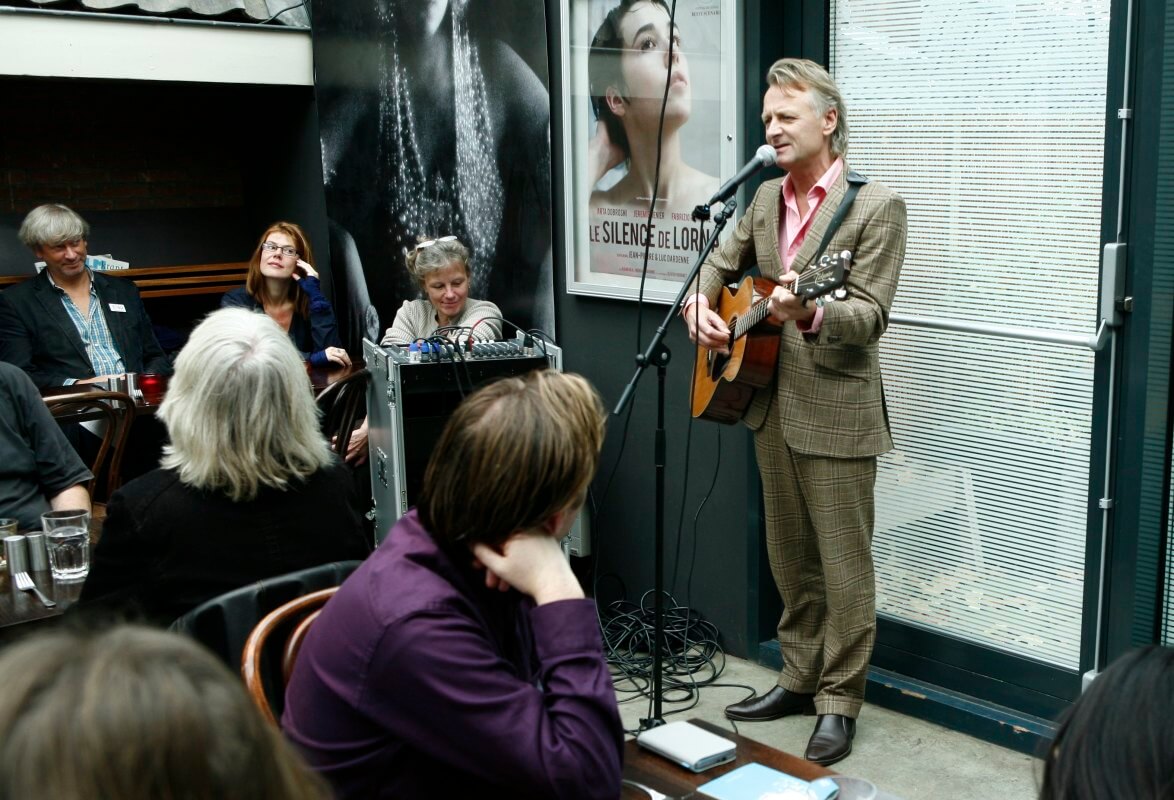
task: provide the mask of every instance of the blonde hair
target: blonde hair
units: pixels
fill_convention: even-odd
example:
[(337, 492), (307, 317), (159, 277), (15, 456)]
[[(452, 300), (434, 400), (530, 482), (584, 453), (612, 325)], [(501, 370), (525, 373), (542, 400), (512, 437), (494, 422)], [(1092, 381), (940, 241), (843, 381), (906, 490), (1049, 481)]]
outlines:
[(467, 277), (469, 273), (469, 265), (470, 251), (460, 240), (454, 237), (418, 237), (421, 244), (406, 253), (405, 262), (409, 273), (423, 289), (429, 275), (436, 271), (449, 267), (452, 263), (459, 263), (464, 267)]
[(319, 427), (318, 412), (302, 360), (286, 333), (267, 315), (235, 307), (215, 311), (196, 327), (179, 356), (159, 415), (169, 431), (171, 443), (164, 448), (162, 467), (178, 470), (181, 483), (201, 490), (225, 492), (232, 501), (252, 500), (262, 485), (285, 490), (292, 481), (303, 480), (332, 462), (332, 456)]
[(44, 204), (35, 208), (26, 215), (19, 229), (18, 236), (23, 244), (31, 250), (44, 246), (56, 246), (88, 238), (90, 229), (88, 223), (79, 215), (67, 206), (60, 204)]
[(195, 642), (177, 635), (139, 626), (122, 626), (99, 632), (60, 629), (26, 639), (0, 654), (0, 800), (47, 796), (58, 800), (182, 798), (225, 798), (229, 800), (325, 800), (331, 795), (323, 780), (313, 773), (252, 704), (239, 678)]
[(848, 150), (849, 134), (846, 106), (835, 82), (823, 67), (809, 59), (785, 58), (777, 61), (771, 66), (767, 74), (768, 84), (773, 87), (807, 91), (815, 112), (822, 117), (832, 107), (837, 111), (837, 127), (831, 136), (830, 149), (833, 156), (844, 156)]
[(482, 542), (496, 547), (516, 531), (538, 526), (559, 511), (581, 505), (597, 465), (605, 427), (605, 414), (599, 396), (586, 378), (539, 369), (522, 377), (505, 378), (482, 388), (464, 400), (447, 423), (429, 461), (417, 505), (423, 526), (441, 543)]

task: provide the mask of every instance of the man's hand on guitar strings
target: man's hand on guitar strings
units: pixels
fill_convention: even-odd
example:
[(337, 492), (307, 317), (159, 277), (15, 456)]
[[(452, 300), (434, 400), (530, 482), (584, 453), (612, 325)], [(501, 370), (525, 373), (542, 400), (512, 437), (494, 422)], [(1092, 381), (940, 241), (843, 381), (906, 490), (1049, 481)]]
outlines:
[(772, 292), (768, 301), (768, 311), (775, 320), (782, 322), (790, 320), (809, 321), (815, 316), (816, 310), (815, 306), (804, 302), (805, 298), (793, 293), (792, 288), (799, 276), (793, 271), (789, 271), (780, 278), (779, 284)]
[(690, 338), (694, 342), (708, 349), (728, 355), (729, 351), (730, 331), (722, 317), (710, 308), (708, 298), (699, 294), (696, 301), (685, 309), (682, 315), (686, 322)]

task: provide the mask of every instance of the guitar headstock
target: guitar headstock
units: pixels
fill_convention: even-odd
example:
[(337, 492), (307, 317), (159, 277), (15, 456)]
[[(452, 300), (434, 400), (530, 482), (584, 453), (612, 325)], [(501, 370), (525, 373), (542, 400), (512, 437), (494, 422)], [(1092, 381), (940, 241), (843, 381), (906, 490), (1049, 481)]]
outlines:
[(844, 286), (851, 268), (852, 253), (846, 249), (837, 253), (823, 255), (816, 264), (798, 277), (792, 290), (795, 294), (808, 299), (814, 299), (828, 294)]

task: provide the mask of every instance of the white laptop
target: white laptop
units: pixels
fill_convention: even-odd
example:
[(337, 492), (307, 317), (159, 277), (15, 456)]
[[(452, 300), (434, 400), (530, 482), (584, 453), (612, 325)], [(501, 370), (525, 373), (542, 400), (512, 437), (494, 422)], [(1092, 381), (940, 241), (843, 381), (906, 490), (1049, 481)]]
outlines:
[(637, 744), (670, 760), (694, 772), (700, 772), (711, 767), (734, 760), (736, 753), (736, 743), (685, 721), (676, 721), (644, 731), (637, 736)]

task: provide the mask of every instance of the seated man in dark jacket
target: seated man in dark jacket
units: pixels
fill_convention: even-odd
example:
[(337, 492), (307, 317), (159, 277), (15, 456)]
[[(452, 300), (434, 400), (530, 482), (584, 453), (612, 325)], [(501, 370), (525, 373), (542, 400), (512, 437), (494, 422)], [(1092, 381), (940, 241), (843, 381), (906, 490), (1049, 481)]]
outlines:
[(136, 286), (130, 281), (90, 271), (85, 264), (89, 226), (77, 213), (61, 204), (45, 204), (34, 209), (25, 218), (18, 233), (22, 241), (47, 266), (37, 276), (0, 293), (0, 358), (25, 370), (39, 388), (100, 381), (127, 372), (171, 373), (170, 363), (158, 343)]
[(41, 527), (40, 515), (52, 509), (91, 509), (90, 497), (85, 484), (92, 475), (74, 451), (28, 377), (15, 366), (0, 362), (0, 517), (17, 519), (20, 530), (35, 530)]

